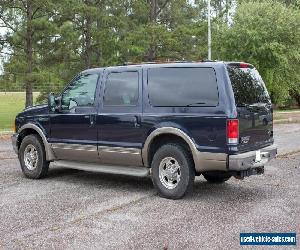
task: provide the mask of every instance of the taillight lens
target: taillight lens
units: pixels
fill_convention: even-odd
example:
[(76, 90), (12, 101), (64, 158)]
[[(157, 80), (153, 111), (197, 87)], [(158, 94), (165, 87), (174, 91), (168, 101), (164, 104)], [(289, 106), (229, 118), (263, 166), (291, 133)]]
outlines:
[(237, 119), (231, 119), (227, 120), (227, 140), (228, 144), (238, 144), (239, 134), (239, 120)]
[(239, 67), (242, 68), (250, 68), (250, 65), (246, 63), (240, 63)]

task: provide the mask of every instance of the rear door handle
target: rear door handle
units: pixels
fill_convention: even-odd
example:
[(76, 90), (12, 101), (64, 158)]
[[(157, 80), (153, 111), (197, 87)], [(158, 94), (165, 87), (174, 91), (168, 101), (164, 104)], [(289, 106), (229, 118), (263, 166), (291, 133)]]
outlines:
[(141, 119), (140, 116), (134, 116), (133, 120), (134, 124), (134, 127), (137, 127), (135, 128), (140, 127), (141, 123)]
[(90, 125), (93, 126), (94, 126), (96, 119), (96, 115), (92, 114), (90, 116)]
[(93, 126), (95, 122), (95, 115), (91, 114), (89, 115), (85, 115), (84, 117), (85, 119), (89, 119), (91, 127), (92, 126)]

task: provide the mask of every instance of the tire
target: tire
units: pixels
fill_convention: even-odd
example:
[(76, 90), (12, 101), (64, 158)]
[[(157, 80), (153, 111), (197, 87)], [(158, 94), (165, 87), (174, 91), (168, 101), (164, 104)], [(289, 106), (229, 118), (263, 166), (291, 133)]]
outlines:
[(209, 173), (203, 173), (204, 178), (209, 182), (212, 183), (219, 184), (223, 183), (227, 181), (232, 177), (226, 173), (221, 173), (223, 172), (217, 173), (213, 172), (211, 173), (207, 172)]
[[(25, 177), (32, 179), (39, 179), (45, 177), (48, 171), (49, 166), (49, 162), (47, 161), (46, 160), (46, 155), (45, 151), (44, 146), (41, 139), (36, 135), (28, 135), (22, 140), (21, 145), (19, 151), (19, 159), (22, 171)], [(27, 156), (24, 155), (27, 154)]]
[(159, 195), (162, 197), (170, 199), (179, 199), (183, 197), (187, 193), (191, 192), (193, 185), (195, 177), (195, 171), (194, 166), (193, 159), (190, 153), (182, 146), (178, 144), (171, 143), (161, 146), (155, 153), (151, 164), (152, 170), (152, 178), (153, 184)]

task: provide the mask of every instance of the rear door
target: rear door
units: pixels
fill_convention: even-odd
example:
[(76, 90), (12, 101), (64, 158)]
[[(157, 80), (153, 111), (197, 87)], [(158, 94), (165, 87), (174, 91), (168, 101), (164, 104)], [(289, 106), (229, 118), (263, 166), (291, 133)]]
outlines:
[(119, 67), (106, 69), (104, 73), (100, 102), (100, 110), (97, 116), (98, 138), (98, 149), (100, 160), (103, 164), (120, 165), (128, 165), (137, 166), (142, 165), (141, 151), (142, 145), (143, 131), (141, 126), (142, 106), (142, 71), (141, 67), (135, 67), (131, 66), (130, 68), (124, 67)]
[(264, 83), (258, 72), (252, 65), (244, 64), (228, 64), (228, 71), (235, 97), (235, 101), (237, 108), (239, 123), (239, 145), (238, 147), (239, 151), (246, 151), (258, 149), (273, 143), (273, 113), (271, 101)]

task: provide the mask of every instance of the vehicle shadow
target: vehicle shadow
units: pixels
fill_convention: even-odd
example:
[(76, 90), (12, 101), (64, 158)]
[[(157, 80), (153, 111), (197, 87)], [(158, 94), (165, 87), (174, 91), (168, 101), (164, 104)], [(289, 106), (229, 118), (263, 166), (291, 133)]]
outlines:
[(188, 200), (192, 199), (193, 200), (209, 201), (213, 200), (219, 202), (225, 202), (230, 200), (232, 202), (246, 203), (255, 201), (259, 200), (270, 199), (271, 197), (275, 197), (275, 193), (271, 190), (266, 188), (262, 183), (257, 183), (257, 180), (249, 185), (249, 182), (232, 179), (227, 182), (220, 184), (213, 184), (206, 181), (202, 178), (198, 177), (194, 184), (193, 189), (193, 193), (187, 196), (186, 199)]
[[(136, 192), (144, 192), (148, 193), (150, 191), (156, 193), (153, 187), (152, 181), (150, 177), (144, 177), (144, 178), (128, 176), (99, 173), (90, 172), (78, 170), (61, 168), (50, 168), (47, 179), (51, 181), (68, 183), (80, 185), (85, 188), (93, 188), (117, 191)], [(274, 193), (259, 183), (252, 181), (250, 186), (248, 182), (233, 180), (229, 180), (228, 182), (220, 184), (212, 184), (206, 181), (201, 177), (198, 176), (193, 186), (193, 192), (182, 199), (187, 201), (191, 200), (205, 202), (205, 201), (224, 202), (228, 201), (235, 202), (244, 203), (267, 199), (275, 195)], [(153, 196), (159, 198), (159, 195)], [(160, 199), (164, 200), (166, 199), (160, 198)]]
[(62, 182), (74, 183), (85, 186), (86, 188), (91, 187), (91, 188), (98, 187), (102, 189), (125, 190), (132, 191), (136, 190), (141, 191), (148, 191), (154, 188), (150, 177), (139, 177), (120, 175), (102, 173), (98, 173), (80, 170), (63, 168), (56, 167), (54, 168), (50, 168), (46, 179), (51, 180)]

